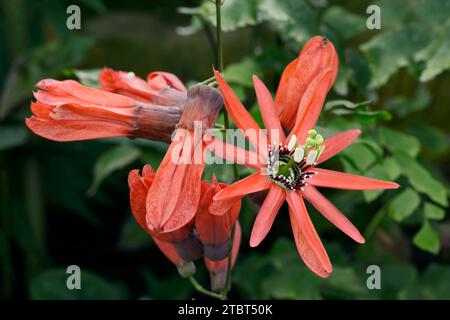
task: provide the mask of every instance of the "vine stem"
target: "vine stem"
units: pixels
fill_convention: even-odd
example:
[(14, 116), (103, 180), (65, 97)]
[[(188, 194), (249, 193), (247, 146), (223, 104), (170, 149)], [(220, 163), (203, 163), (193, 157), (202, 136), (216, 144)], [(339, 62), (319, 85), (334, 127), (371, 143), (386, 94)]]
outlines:
[[(223, 43), (222, 39), (221, 20), (221, 7), (223, 4), (224, 0), (215, 0), (216, 12), (216, 43), (217, 53), (216, 51), (217, 57), (216, 56), (217, 64), (217, 70), (222, 73), (223, 69)], [(225, 130), (230, 128), (230, 122), (228, 113), (225, 108), (223, 111), (224, 115), (224, 122)], [(233, 175), (235, 179), (238, 179), (239, 177), (237, 165), (234, 163), (232, 164), (233, 170)]]
[[(224, 0), (215, 0), (216, 12), (216, 22), (217, 60), (217, 68), (219, 72), (223, 72), (223, 46), (221, 24), (221, 8)], [(226, 280), (225, 286), (221, 294), (221, 299), (226, 300), (228, 292), (231, 286), (231, 277), (232, 257), (233, 239), (234, 241), (235, 226), (233, 226), (231, 232), (231, 236), (230, 240), (231, 242), (230, 251), (228, 255), (228, 260)], [(226, 133), (230, 126), (230, 122), (228, 112), (224, 108), (224, 125)], [(239, 177), (237, 165), (236, 163), (232, 164), (234, 178), (236, 181)]]
[(192, 276), (188, 278), (194, 288), (194, 289), (203, 294), (217, 299), (223, 299), (223, 295), (210, 291), (206, 289), (200, 284), (197, 281), (193, 276)]

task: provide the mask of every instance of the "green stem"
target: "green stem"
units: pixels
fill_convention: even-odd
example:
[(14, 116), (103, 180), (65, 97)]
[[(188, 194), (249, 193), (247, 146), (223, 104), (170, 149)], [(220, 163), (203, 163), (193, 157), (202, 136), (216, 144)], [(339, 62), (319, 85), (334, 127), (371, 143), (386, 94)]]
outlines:
[[(215, 0), (216, 10), (216, 28), (217, 50), (217, 68), (219, 72), (223, 72), (223, 46), (221, 24), (221, 7), (223, 4), (223, 0)], [(235, 227), (234, 225), (231, 232), (231, 242), (230, 251), (228, 255), (228, 264), (225, 289), (222, 291), (221, 298), (223, 299), (227, 299), (227, 294), (230, 288), (231, 280), (232, 251), (234, 237)], [(230, 122), (228, 112), (224, 108), (224, 125), (226, 132), (230, 127)], [(234, 178), (236, 181), (239, 177), (237, 165), (238, 164), (234, 163), (232, 165)]]
[[(223, 72), (223, 43), (222, 39), (221, 20), (221, 7), (223, 4), (223, 0), (215, 0), (216, 10), (216, 32), (217, 64), (217, 69), (219, 72)], [(225, 108), (223, 111), (224, 115), (224, 121), (225, 129), (230, 128), (230, 122), (228, 113)], [(232, 164), (233, 170), (233, 175), (235, 179), (239, 179), (237, 164), (235, 163)]]
[(223, 45), (222, 41), (221, 22), (221, 7), (223, 3), (223, 0), (217, 0), (215, 1), (216, 9), (216, 29), (217, 49), (217, 68), (219, 72), (223, 72)]
[(191, 277), (188, 278), (191, 283), (195, 289), (196, 290), (201, 293), (208, 296), (218, 299), (222, 299), (223, 297), (222, 295), (208, 290), (206, 289), (197, 282), (195, 278), (191, 276)]
[(203, 81), (198, 83), (198, 85), (208, 85), (210, 83), (215, 81), (215, 77), (213, 76)]

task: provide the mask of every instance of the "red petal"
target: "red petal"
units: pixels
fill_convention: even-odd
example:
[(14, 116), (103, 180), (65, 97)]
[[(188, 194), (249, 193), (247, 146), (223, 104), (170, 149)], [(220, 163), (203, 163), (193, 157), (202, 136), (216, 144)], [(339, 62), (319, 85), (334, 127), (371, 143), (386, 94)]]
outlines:
[(257, 172), (249, 176), (236, 182), (225, 188), (215, 195), (213, 199), (216, 201), (225, 199), (230, 198), (242, 196), (247, 194), (268, 189), (272, 184), (269, 180), (267, 176), (264, 176)]
[(130, 132), (129, 126), (122, 125), (118, 123), (111, 122), (87, 120), (83, 121), (75, 120), (42, 120), (32, 116), (32, 117), (26, 119), (26, 125), (36, 134), (45, 138), (56, 141), (77, 141), (111, 137), (128, 136)]
[(182, 92), (187, 91), (187, 90), (182, 81), (175, 75), (171, 73), (159, 71), (154, 71), (156, 72), (149, 73), (147, 77), (147, 82), (151, 85), (155, 82), (155, 78), (162, 78), (164, 81), (165, 86), (169, 86), (177, 90)]
[[(130, 202), (131, 210), (135, 218), (138, 223), (144, 230), (148, 231), (146, 220), (146, 199), (148, 191), (149, 185), (146, 186), (145, 179), (140, 177), (138, 168), (129, 172), (128, 179), (128, 183), (130, 190)], [(145, 172), (149, 172), (147, 168)], [(147, 166), (151, 168), (148, 164)], [(143, 173), (144, 176), (144, 170)]]
[[(176, 135), (159, 167), (152, 185), (150, 189), (146, 200), (147, 220), (150, 229), (155, 229), (161, 232), (168, 232), (179, 229), (193, 219), (198, 206), (201, 194), (201, 178), (205, 164), (194, 164), (196, 155), (200, 153), (202, 157), (201, 144), (194, 144), (194, 134), (186, 130), (178, 130)], [(183, 159), (193, 164), (177, 163), (173, 159), (177, 154)]]
[(338, 228), (354, 240), (359, 243), (364, 243), (365, 241), (361, 234), (357, 229), (336, 207), (313, 186), (307, 186), (302, 193), (303, 196), (325, 217)]
[(244, 134), (255, 148), (258, 154), (262, 153), (265, 154), (266, 150), (267, 143), (264, 138), (266, 137), (261, 131), (258, 125), (237, 97), (229, 86), (222, 77), (218, 71), (214, 70), (215, 77), (222, 93), (225, 101), (225, 107), (238, 128), (242, 130)]
[(215, 137), (211, 137), (212, 142), (208, 144), (207, 148), (212, 151), (216, 155), (223, 159), (233, 163), (235, 163), (259, 170), (261, 166), (258, 156), (255, 152), (246, 150), (225, 142)]
[(311, 169), (319, 174), (312, 175), (307, 181), (312, 185), (320, 187), (327, 187), (340, 189), (357, 190), (372, 190), (391, 189), (395, 189), (399, 187), (398, 183), (386, 181), (345, 173), (329, 170), (317, 168)]
[(157, 238), (153, 238), (153, 239), (158, 247), (161, 251), (171, 262), (177, 266), (183, 265), (187, 262), (180, 257), (175, 246), (171, 243), (166, 242), (158, 239)]
[[(277, 115), (272, 97), (269, 91), (261, 80), (254, 74), (253, 79), (254, 86), (256, 93), (258, 102), (264, 124), (267, 131), (267, 135), (271, 144), (274, 145), (280, 142), (284, 142), (285, 138), (285, 134)], [(272, 133), (275, 133), (275, 136), (272, 136)]]
[(292, 228), (297, 248), (305, 264), (314, 272), (318, 275), (324, 278), (328, 277), (332, 270), (332, 266), (328, 256), (306, 210), (305, 205), (301, 196), (294, 192), (287, 192), (286, 194), (288, 203)]
[(266, 236), (270, 230), (272, 226), (276, 216), (279, 210), (285, 199), (285, 191), (277, 186), (272, 186), (269, 191), (258, 213), (254, 223), (251, 235), (250, 242), (250, 247), (255, 247), (259, 245)]
[(38, 101), (34, 102), (31, 102), (31, 110), (34, 115), (38, 118), (43, 119), (49, 119), (54, 107), (43, 103), (41, 103)]
[(334, 156), (342, 151), (355, 141), (362, 132), (358, 129), (353, 129), (340, 133), (336, 134), (326, 139), (324, 143), (325, 148), (323, 152), (319, 157), (318, 164), (323, 162)]
[(288, 138), (288, 141), (294, 133), (299, 141), (303, 141), (306, 139), (308, 130), (313, 128), (321, 112), (333, 76), (331, 69), (327, 69), (322, 72), (310, 83), (301, 99), (295, 124)]
[(135, 105), (135, 101), (127, 97), (112, 93), (102, 90), (85, 86), (73, 80), (66, 80), (59, 83), (60, 89), (65, 91), (69, 95), (73, 96), (82, 100), (93, 104), (102, 105), (113, 107), (129, 107)]

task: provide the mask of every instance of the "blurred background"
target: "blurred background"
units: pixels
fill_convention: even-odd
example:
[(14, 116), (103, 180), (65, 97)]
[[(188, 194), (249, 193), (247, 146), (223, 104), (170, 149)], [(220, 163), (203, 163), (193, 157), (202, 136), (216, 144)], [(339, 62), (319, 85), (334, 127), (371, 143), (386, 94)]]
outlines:
[[(310, 208), (310, 213), (334, 265), (334, 274), (327, 280), (319, 279), (303, 265), (295, 248), (286, 207), (282, 208), (270, 234), (260, 247), (251, 250), (247, 242), (258, 206), (255, 199), (247, 198), (240, 216), (244, 237), (233, 275), (231, 298), (288, 299), (450, 299), (450, 221), (448, 215), (449, 178), (450, 58), (450, 2), (445, 0), (334, 1), (330, 0), (225, 0), (223, 13), (225, 76), (253, 114), (258, 117), (251, 81), (251, 74), (260, 75), (274, 94), (284, 65), (297, 56), (304, 43), (313, 35), (324, 34), (334, 42), (340, 57), (339, 75), (318, 124), (326, 136), (348, 128), (361, 128), (364, 133), (357, 143), (327, 163), (327, 167), (399, 182), (403, 187), (397, 190), (369, 192), (324, 190), (325, 194), (352, 220), (367, 239), (366, 245), (358, 245)], [(215, 54), (214, 6), (210, 1), (14, 0), (1, 0), (0, 15), (0, 298), (7, 299), (136, 299), (202, 298), (164, 257), (132, 218), (129, 206), (127, 179), (128, 171), (149, 162), (156, 169), (167, 145), (143, 140), (111, 139), (84, 142), (56, 143), (34, 135), (24, 126), (24, 118), (30, 115), (29, 106), (35, 84), (42, 78), (75, 78), (88, 85), (96, 86), (98, 70), (105, 66), (135, 73), (144, 78), (150, 71), (161, 70), (175, 73), (188, 85), (210, 77)], [(66, 290), (66, 267), (77, 264), (82, 270), (82, 290)], [(381, 8), (381, 30), (368, 30), (366, 7), (375, 3)], [(75, 3), (81, 8), (81, 30), (68, 30), (66, 8)], [(381, 270), (381, 290), (369, 290), (366, 285), (369, 265), (378, 265)], [(232, 182), (231, 166), (209, 166), (204, 174), (207, 179), (214, 172), (223, 181)], [(207, 287), (208, 279), (202, 263), (198, 263), (197, 279)], [(249, 172), (241, 166), (239, 175), (244, 176)]]

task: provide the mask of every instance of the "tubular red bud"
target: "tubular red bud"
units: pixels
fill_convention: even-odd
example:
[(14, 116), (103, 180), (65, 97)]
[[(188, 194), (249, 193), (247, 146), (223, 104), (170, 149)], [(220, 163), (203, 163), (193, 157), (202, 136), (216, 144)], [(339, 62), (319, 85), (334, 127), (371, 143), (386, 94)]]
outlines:
[(125, 96), (82, 85), (73, 80), (59, 81), (48, 79), (40, 81), (37, 85), (39, 89), (34, 95), (37, 101), (31, 103), (32, 116), (26, 119), (27, 126), (36, 134), (51, 140), (60, 141), (74, 141), (123, 136), (132, 138), (139, 137), (168, 142), (181, 116), (181, 108), (174, 106), (164, 106), (145, 103)]
[(128, 182), (130, 189), (130, 203), (133, 215), (138, 223), (154, 240), (160, 249), (166, 256), (171, 261), (176, 265), (180, 272), (180, 268), (186, 272), (192, 269), (192, 266), (187, 266), (188, 262), (198, 259), (202, 256), (202, 248), (200, 243), (193, 233), (193, 224), (191, 223), (179, 229), (169, 233), (161, 234), (154, 233), (147, 226), (145, 218), (146, 212), (145, 204), (148, 191), (154, 180), (155, 174), (150, 165), (145, 165), (142, 171), (141, 177), (138, 170), (133, 170), (129, 172)]
[[(225, 288), (228, 268), (228, 257), (222, 260), (214, 261), (206, 257), (205, 258), (205, 264), (209, 272), (211, 286), (211, 290), (217, 292), (221, 291)], [(242, 233), (241, 228), (239, 223), (237, 221), (235, 229), (233, 245), (232, 254), (232, 260), (231, 267), (233, 267), (236, 261), (240, 246)]]
[(218, 201), (222, 209), (218, 215), (215, 211), (219, 206), (213, 199), (214, 195), (227, 186), (226, 184), (217, 183), (214, 178), (212, 186), (208, 182), (204, 181), (202, 185), (202, 196), (199, 207), (196, 214), (195, 221), (195, 226), (199, 238), (203, 244), (205, 256), (211, 260), (215, 261), (224, 259), (228, 254), (231, 247), (231, 230), (237, 219), (241, 206), (241, 198), (234, 198), (221, 201)]
[(329, 91), (337, 75), (338, 69), (338, 58), (337, 53), (332, 43), (322, 36), (315, 36), (307, 42), (298, 57), (288, 64), (282, 74), (276, 94), (275, 100), (275, 104), (278, 110), (281, 122), (286, 132), (293, 128), (301, 99), (307, 88), (314, 78), (318, 76), (322, 70), (331, 69), (332, 73), (331, 80), (326, 91)]

